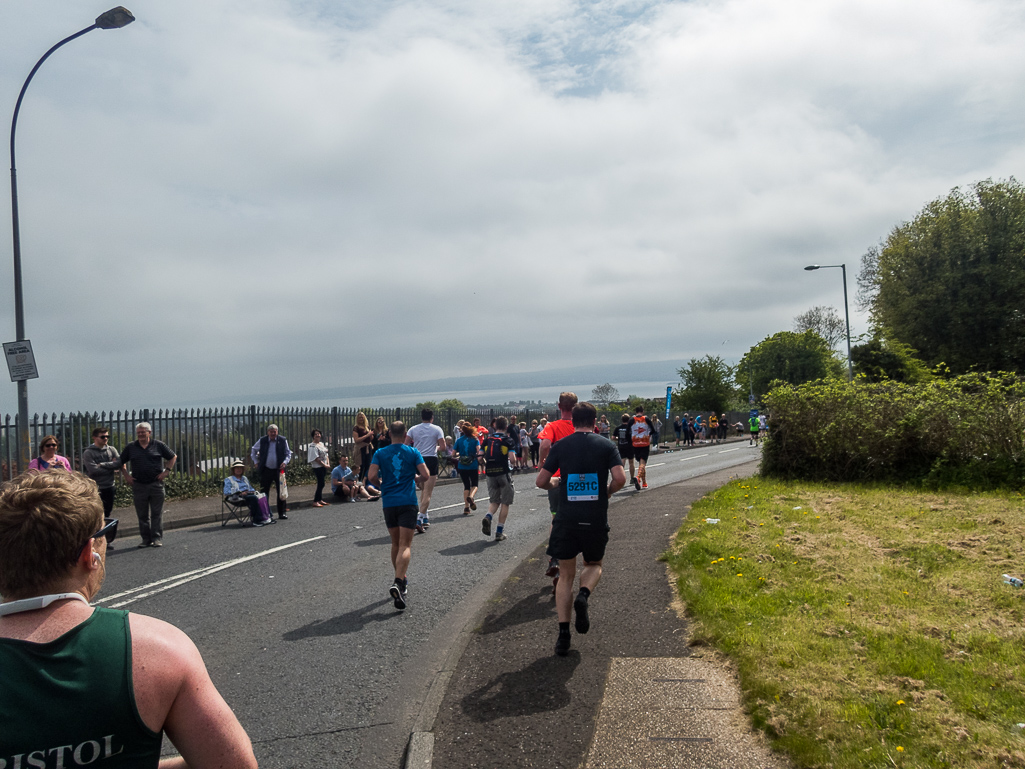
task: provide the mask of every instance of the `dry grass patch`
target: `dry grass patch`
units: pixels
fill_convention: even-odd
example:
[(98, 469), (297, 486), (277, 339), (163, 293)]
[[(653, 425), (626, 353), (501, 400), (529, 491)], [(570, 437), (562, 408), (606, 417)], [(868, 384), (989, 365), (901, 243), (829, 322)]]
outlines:
[(677, 574), (679, 592), (694, 622), (694, 639), (725, 652), (736, 664), (754, 721), (801, 767), (1016, 767), (1025, 749), (1025, 657), (1025, 591), (1003, 583), (1002, 572), (1021, 576), (1025, 538), (1025, 506), (1019, 494), (922, 494), (898, 489), (774, 482), (754, 479), (724, 487), (693, 506), (666, 557)]

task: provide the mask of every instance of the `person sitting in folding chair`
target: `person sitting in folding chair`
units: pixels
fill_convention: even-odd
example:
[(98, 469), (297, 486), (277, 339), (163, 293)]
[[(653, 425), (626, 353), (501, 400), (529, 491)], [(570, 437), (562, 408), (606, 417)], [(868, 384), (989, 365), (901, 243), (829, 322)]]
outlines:
[(259, 502), (259, 495), (254, 487), (250, 483), (244, 473), (245, 465), (243, 461), (237, 460), (231, 464), (232, 474), (225, 479), (224, 483), (223, 492), (228, 502), (238, 505), (243, 504), (248, 505), (253, 526), (259, 527), (269, 523)]

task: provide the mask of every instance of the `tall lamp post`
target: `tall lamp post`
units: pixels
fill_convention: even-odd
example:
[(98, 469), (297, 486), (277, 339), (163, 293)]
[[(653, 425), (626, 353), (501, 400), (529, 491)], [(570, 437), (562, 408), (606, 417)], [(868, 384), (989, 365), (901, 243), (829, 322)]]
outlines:
[(847, 359), (848, 381), (852, 381), (853, 375), (851, 353), (851, 340), (848, 305), (847, 290), (846, 269), (845, 264), (835, 265), (816, 265), (805, 266), (805, 271), (812, 271), (824, 268), (836, 268), (838, 267), (842, 269), (844, 297), (845, 318), (846, 324)]
[[(15, 153), (15, 138), (18, 117), (23, 98), (30, 83), (39, 68), (50, 55), (67, 43), (95, 29), (114, 29), (123, 27), (136, 20), (131, 12), (121, 5), (100, 15), (92, 25), (56, 43), (36, 63), (23, 84), (14, 110), (11, 128), (10, 140), (12, 219), (16, 329), (17, 342), (26, 342), (22, 282), (20, 234)], [(24, 471), (28, 466), (30, 456), (27, 379), (22, 378), (17, 381), (18, 410), (19, 471)]]

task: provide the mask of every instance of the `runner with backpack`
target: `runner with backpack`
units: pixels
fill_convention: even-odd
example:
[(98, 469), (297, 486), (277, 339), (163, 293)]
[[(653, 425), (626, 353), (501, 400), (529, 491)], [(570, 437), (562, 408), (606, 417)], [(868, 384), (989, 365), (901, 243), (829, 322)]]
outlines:
[(515, 451), (518, 446), (518, 438), (506, 432), (510, 422), (504, 417), (498, 417), (495, 423), (495, 430), (483, 442), (483, 452), (489, 499), (489, 511), (482, 520), (482, 533), (490, 537), (493, 517), (497, 511), (499, 515), (497, 527), (495, 531), (495, 541), (505, 540), (504, 525), (514, 498), (514, 491), (509, 460), (510, 454), (515, 455)]
[(632, 479), (636, 489), (647, 488), (646, 477), (646, 465), (650, 450), (651, 436), (656, 432), (652, 420), (644, 414), (644, 407), (640, 405), (635, 408), (635, 415), (630, 425), (631, 442), (634, 458), (637, 462), (637, 476)]

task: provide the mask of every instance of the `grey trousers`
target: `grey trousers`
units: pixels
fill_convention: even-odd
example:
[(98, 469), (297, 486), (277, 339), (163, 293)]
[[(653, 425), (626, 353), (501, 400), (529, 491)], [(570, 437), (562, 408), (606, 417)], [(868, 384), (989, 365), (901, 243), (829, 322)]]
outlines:
[(163, 531), (162, 524), (162, 513), (165, 496), (164, 482), (142, 483), (135, 481), (132, 485), (135, 507), (138, 519), (140, 536), (145, 543), (162, 540)]

